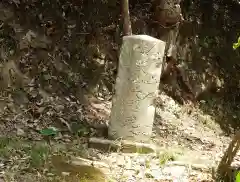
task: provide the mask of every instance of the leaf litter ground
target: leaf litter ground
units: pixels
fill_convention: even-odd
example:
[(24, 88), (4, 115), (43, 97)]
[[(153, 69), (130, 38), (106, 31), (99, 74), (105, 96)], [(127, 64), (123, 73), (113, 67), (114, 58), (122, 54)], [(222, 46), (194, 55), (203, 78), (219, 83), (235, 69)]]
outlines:
[[(163, 166), (170, 161), (178, 160), (192, 164), (214, 165), (220, 158), (230, 139), (222, 134), (222, 132), (211, 117), (204, 115), (197, 109), (190, 115), (184, 112), (185, 107), (180, 107), (169, 97), (162, 95), (163, 106), (158, 107), (154, 130), (155, 134), (154, 142), (163, 148), (163, 153), (151, 155), (131, 155), (116, 153), (104, 153), (88, 148), (86, 138), (93, 136), (106, 136), (105, 126), (110, 113), (111, 102), (109, 101), (114, 83), (114, 71), (117, 62), (111, 62), (116, 55), (117, 44), (113, 42), (111, 32), (95, 32), (89, 29), (88, 19), (83, 16), (82, 21), (77, 23), (77, 19), (75, 15), (80, 13), (83, 7), (64, 3), (46, 1), (45, 3), (31, 2), (26, 2), (17, 7), (8, 3), (0, 3), (0, 10), (1, 64), (2, 71), (0, 109), (1, 118), (0, 133), (0, 181), (60, 181), (65, 179), (53, 165), (52, 158), (53, 154), (64, 156), (79, 156), (104, 161), (110, 170), (109, 176), (112, 180), (123, 181), (157, 181), (172, 181), (166, 178), (170, 176), (169, 170), (181, 171), (188, 168), (164, 168)], [(188, 181), (211, 181), (211, 173), (191, 170), (182, 174), (188, 174)], [(49, 127), (54, 127), (58, 129), (58, 134), (49, 138), (42, 136), (40, 132)], [(110, 26), (109, 24), (104, 24), (105, 29)], [(59, 169), (63, 166), (59, 164)]]

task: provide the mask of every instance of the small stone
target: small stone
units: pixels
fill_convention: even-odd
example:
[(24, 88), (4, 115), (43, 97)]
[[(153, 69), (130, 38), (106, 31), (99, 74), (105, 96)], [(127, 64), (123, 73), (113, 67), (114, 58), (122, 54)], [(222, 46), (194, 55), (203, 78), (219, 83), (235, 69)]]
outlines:
[(17, 130), (17, 135), (19, 136), (23, 136), (25, 133), (23, 129), (19, 128)]

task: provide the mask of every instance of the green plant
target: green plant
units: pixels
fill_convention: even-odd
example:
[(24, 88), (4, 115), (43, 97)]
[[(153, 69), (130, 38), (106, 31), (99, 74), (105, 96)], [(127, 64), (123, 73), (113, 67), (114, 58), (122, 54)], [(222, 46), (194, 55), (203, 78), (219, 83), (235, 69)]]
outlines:
[(13, 148), (17, 142), (13, 139), (5, 137), (1, 137), (0, 140), (0, 156), (7, 157), (9, 157), (12, 152)]
[(240, 37), (239, 35), (238, 42), (233, 44), (233, 49), (236, 50), (240, 45)]
[(164, 152), (160, 154), (159, 154), (158, 158), (159, 156), (159, 164), (162, 165), (166, 164), (168, 161), (175, 161), (177, 157), (178, 156), (174, 155), (174, 153), (166, 151)]
[(30, 163), (31, 167), (38, 168), (42, 166), (46, 161), (49, 154), (49, 149), (47, 145), (35, 145), (35, 147), (34, 145), (30, 151), (29, 150), (30, 156)]

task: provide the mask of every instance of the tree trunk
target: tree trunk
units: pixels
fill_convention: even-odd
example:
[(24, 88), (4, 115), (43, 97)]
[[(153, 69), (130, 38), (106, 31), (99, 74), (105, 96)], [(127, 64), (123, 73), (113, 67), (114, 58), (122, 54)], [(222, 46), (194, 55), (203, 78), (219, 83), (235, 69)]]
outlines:
[(170, 95), (176, 100), (183, 104), (187, 101), (192, 101), (190, 102), (195, 103), (195, 94), (192, 89), (187, 78), (186, 71), (184, 68), (183, 63), (179, 64), (178, 59), (178, 55), (179, 55), (176, 44), (179, 33), (179, 27), (183, 21), (183, 17), (181, 13), (180, 0), (153, 0), (152, 6), (154, 23), (156, 30), (157, 28), (158, 38), (166, 42), (166, 47), (165, 54), (168, 59), (175, 61), (173, 65), (171, 60), (167, 62), (164, 58), (162, 73), (162, 80), (165, 79), (168, 83), (164, 82), (168, 85), (167, 89), (161, 88), (169, 95)]
[(123, 33), (124, 37), (126, 35), (132, 35), (132, 32), (131, 23), (129, 9), (129, 1), (127, 0), (122, 0), (122, 10), (123, 26)]
[(217, 169), (217, 173), (216, 176), (217, 180), (230, 181), (232, 177), (231, 166), (232, 163), (239, 149), (240, 145), (240, 131), (238, 131), (233, 138), (224, 154), (219, 164)]
[(155, 100), (160, 78), (165, 47), (165, 42), (155, 38), (145, 35), (133, 35), (123, 37), (123, 42), (120, 55), (119, 62), (118, 75), (116, 81), (116, 92), (112, 102), (113, 104), (111, 112), (109, 128), (109, 137), (113, 139), (120, 139), (130, 140), (138, 142), (146, 142), (149, 140), (152, 133), (152, 129), (155, 111)]
[[(179, 23), (183, 20), (181, 12), (181, 9), (179, 5), (180, 2), (175, 3), (175, 0), (153, 0), (152, 5), (153, 13), (154, 27), (156, 29), (158, 36), (158, 38), (166, 42), (166, 44), (165, 55), (174, 59), (177, 60), (176, 43), (179, 27)], [(164, 58), (162, 69), (162, 73), (166, 73), (165, 72), (168, 66), (168, 63), (166, 63), (166, 57)]]
[(180, 1), (182, 0), (153, 0), (152, 4), (154, 13), (153, 14), (153, 18), (155, 22), (158, 33), (158, 38), (162, 40), (166, 41), (167, 45), (166, 46), (166, 51), (168, 56), (172, 56), (175, 60), (176, 58), (176, 41), (179, 29), (179, 24), (184, 20), (181, 12)]

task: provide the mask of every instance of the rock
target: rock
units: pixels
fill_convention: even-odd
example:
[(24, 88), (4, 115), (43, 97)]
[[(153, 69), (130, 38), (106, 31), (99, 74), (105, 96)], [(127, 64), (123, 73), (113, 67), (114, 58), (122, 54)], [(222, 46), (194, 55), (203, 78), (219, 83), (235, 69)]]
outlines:
[(17, 135), (20, 136), (24, 136), (25, 134), (24, 130), (20, 128), (17, 128)]

